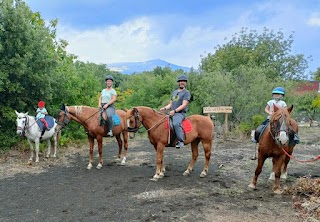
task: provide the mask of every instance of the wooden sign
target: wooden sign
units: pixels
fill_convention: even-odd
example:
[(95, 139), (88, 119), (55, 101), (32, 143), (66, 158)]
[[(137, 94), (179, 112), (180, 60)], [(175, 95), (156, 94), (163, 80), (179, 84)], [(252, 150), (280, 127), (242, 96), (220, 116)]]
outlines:
[(232, 111), (233, 107), (229, 106), (220, 106), (216, 107), (204, 107), (203, 109), (203, 113), (232, 113)]

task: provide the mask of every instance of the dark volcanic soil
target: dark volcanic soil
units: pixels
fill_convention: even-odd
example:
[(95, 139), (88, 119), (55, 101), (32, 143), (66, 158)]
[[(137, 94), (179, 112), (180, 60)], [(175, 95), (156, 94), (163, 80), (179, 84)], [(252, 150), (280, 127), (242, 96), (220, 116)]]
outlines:
[[(185, 149), (166, 148), (165, 154), (166, 176), (156, 182), (150, 180), (155, 172), (155, 151), (147, 139), (138, 136), (135, 140), (129, 140), (129, 148), (126, 165), (122, 166), (116, 161), (117, 145), (114, 139), (105, 139), (103, 155), (104, 159), (104, 165), (102, 169), (86, 169), (89, 155), (87, 145), (76, 147), (70, 147), (59, 150), (57, 159), (41, 160), (39, 164), (26, 165), (27, 159), (21, 160), (21, 153), (13, 151), (0, 157), (0, 221), (242, 221), (301, 221), (292, 207), (292, 198), (288, 195), (275, 195), (272, 191), (272, 183), (267, 181), (271, 170), (271, 160), (267, 160), (258, 181), (258, 190), (254, 191), (247, 188), (254, 173), (257, 161), (251, 159), (255, 151), (255, 145), (247, 141), (214, 139), (209, 175), (205, 178), (199, 178), (204, 162), (203, 151), (201, 145), (199, 157), (194, 170), (190, 176), (186, 177), (182, 175), (192, 157), (189, 144)], [(319, 128), (304, 128), (300, 134), (302, 143), (296, 146), (294, 156), (299, 159), (310, 159), (320, 154)], [(281, 183), (282, 187), (291, 185), (300, 177), (307, 175), (318, 177), (320, 162), (303, 164), (292, 161), (289, 164), (289, 177), (287, 181)], [(96, 154), (94, 168), (97, 164), (98, 158)]]

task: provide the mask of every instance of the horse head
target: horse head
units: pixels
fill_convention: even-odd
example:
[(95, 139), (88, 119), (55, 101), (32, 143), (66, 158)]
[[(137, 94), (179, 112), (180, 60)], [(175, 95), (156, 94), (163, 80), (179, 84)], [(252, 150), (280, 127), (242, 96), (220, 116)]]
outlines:
[(274, 106), (274, 111), (271, 117), (270, 122), (270, 131), (272, 136), (278, 145), (281, 146), (288, 144), (289, 140), (290, 132), (291, 134), (290, 119), (291, 119), (290, 114), (293, 108), (293, 105), (287, 108), (282, 108), (275, 105)]
[(58, 131), (66, 126), (70, 121), (69, 113), (68, 112), (68, 108), (63, 104), (62, 103), (61, 109), (58, 115), (58, 117), (56, 121), (57, 123), (57, 128), (56, 126), (55, 130)]
[(137, 108), (133, 108), (128, 110), (127, 109), (125, 110), (127, 114), (127, 124), (130, 138), (133, 138), (135, 133), (138, 131), (142, 124), (141, 116), (140, 116)]
[(21, 136), (24, 132), (27, 126), (28, 118), (28, 112), (24, 113), (20, 113), (15, 110), (15, 112), (17, 116), (16, 122), (17, 130), (17, 134)]

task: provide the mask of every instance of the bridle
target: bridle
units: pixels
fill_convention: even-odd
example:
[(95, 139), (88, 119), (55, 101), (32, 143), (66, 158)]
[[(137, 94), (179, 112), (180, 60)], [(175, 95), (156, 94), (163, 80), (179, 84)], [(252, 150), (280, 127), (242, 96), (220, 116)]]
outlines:
[[(140, 117), (139, 113), (137, 109), (134, 109), (135, 126), (136, 127), (132, 128), (128, 126), (128, 131), (130, 132), (134, 132), (134, 133), (138, 131), (141, 127), (142, 124), (146, 129), (148, 131), (149, 131), (160, 125), (165, 119), (169, 117), (170, 116), (166, 115), (162, 118), (154, 125), (148, 129), (144, 126), (143, 121), (141, 119), (141, 115)], [(140, 127), (139, 128), (138, 123), (140, 123)], [(128, 117), (130, 118), (133, 116)]]
[(67, 126), (66, 125), (70, 122), (69, 119), (69, 114), (67, 109), (63, 110), (60, 110), (64, 113), (63, 122), (56, 121), (57, 125), (60, 125), (62, 129), (63, 128)]
[(289, 137), (288, 133), (289, 129), (289, 128), (287, 125), (287, 119), (286, 115), (285, 115), (283, 110), (281, 110), (281, 114), (280, 118), (276, 120), (272, 117), (270, 123), (270, 134), (272, 137), (280, 147), (283, 146), (280, 142), (279, 139), (281, 136), (283, 131)]
[[(143, 126), (142, 120), (139, 118), (141, 118), (137, 110), (135, 108), (134, 110), (134, 114), (129, 117), (128, 119), (129, 119), (133, 116), (134, 116), (135, 124), (135, 126), (133, 128), (128, 126), (128, 132), (132, 132), (134, 133), (138, 132), (141, 127), (142, 124)], [(138, 126), (138, 123), (140, 123), (140, 126)]]
[(23, 135), (27, 130), (28, 132), (28, 129), (32, 126), (29, 126), (29, 119), (27, 115), (23, 117), (18, 117), (18, 119), (26, 119), (24, 123), (24, 126), (22, 127), (17, 125), (17, 131), (19, 130), (23, 131), (22, 132)]

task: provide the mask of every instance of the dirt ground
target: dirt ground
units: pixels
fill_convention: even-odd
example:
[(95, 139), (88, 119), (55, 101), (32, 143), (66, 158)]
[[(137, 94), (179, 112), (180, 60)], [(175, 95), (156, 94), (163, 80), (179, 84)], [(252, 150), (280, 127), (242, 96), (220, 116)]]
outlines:
[[(155, 153), (154, 149), (147, 139), (139, 135), (134, 139), (129, 141), (129, 148), (126, 165), (122, 166), (116, 161), (117, 147), (115, 138), (105, 138), (103, 151), (104, 165), (102, 169), (86, 170), (89, 154), (87, 145), (75, 146), (60, 149), (57, 159), (44, 160), (41, 154), (40, 163), (30, 166), (26, 165), (29, 154), (23, 159), (20, 151), (12, 151), (0, 157), (0, 221), (188, 221), (237, 221), (241, 222), (250, 221), (302, 221), (298, 212), (293, 208), (292, 195), (275, 195), (272, 191), (272, 183), (267, 180), (271, 171), (271, 159), (267, 160), (258, 181), (258, 189), (254, 191), (247, 188), (255, 171), (257, 160), (251, 160), (255, 153), (255, 144), (250, 143), (248, 139), (244, 141), (233, 139), (224, 141), (220, 138), (215, 138), (213, 146), (209, 173), (206, 178), (199, 178), (204, 162), (203, 151), (201, 145), (199, 158), (191, 175), (186, 177), (182, 175), (190, 160), (191, 156), (190, 145), (183, 149), (167, 148), (165, 154), (166, 176), (157, 182), (150, 180), (155, 172)], [(294, 151), (294, 156), (298, 159), (310, 159), (320, 155), (320, 137), (318, 127), (300, 129), (301, 144), (297, 145)], [(287, 182), (281, 181), (282, 189), (292, 185), (301, 177), (319, 177), (319, 171), (320, 161), (311, 163), (299, 163), (292, 160), (289, 164), (289, 176)], [(95, 148), (95, 167), (98, 161), (97, 152)]]

